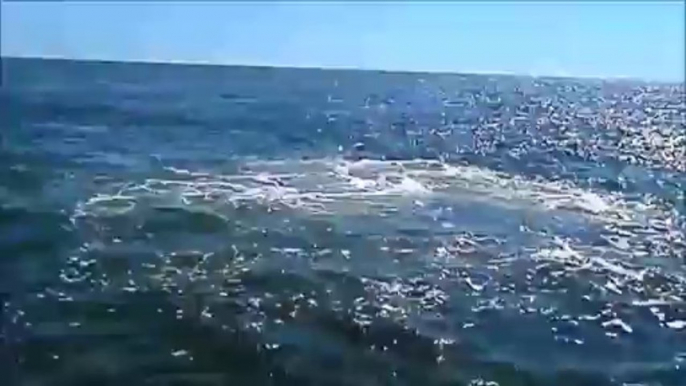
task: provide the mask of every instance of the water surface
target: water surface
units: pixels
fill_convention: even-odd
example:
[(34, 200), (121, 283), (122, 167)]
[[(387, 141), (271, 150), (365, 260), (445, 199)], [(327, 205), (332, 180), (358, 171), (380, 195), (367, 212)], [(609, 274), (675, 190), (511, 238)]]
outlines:
[(2, 59), (0, 154), (0, 292), (3, 297), (0, 364), (11, 385), (90, 385), (94, 384), (207, 385), (683, 385), (686, 378), (686, 107), (683, 84), (474, 75), (417, 74), (238, 67), (217, 67)]

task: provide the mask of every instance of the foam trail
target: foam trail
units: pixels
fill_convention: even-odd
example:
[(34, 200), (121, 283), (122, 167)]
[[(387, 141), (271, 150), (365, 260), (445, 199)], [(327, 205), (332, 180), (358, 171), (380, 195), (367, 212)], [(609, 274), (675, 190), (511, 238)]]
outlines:
[(332, 159), (301, 161), (291, 160), (246, 162), (243, 174), (231, 175), (211, 175), (207, 173), (171, 168), (167, 169), (183, 178), (179, 179), (149, 179), (140, 185), (126, 184), (118, 190), (118, 196), (103, 196), (89, 200), (85, 205), (144, 192), (163, 194), (174, 186), (179, 187), (182, 196), (221, 195), (230, 201), (258, 198), (270, 201), (307, 199), (311, 201), (353, 197), (393, 196), (402, 197), (431, 194), (449, 200), (451, 195), (477, 200), (487, 200), (497, 205), (526, 206), (542, 211), (565, 210), (603, 222), (609, 222), (622, 227), (633, 225), (639, 226), (648, 219), (656, 224), (667, 221), (664, 210), (656, 209), (654, 205), (627, 201), (621, 195), (583, 190), (570, 184), (534, 181), (517, 176), (512, 176), (473, 166), (448, 165), (435, 161), (418, 160), (394, 161), (363, 160), (355, 162)]
[[(636, 200), (617, 193), (585, 190), (568, 183), (532, 180), (474, 166), (450, 165), (431, 160), (386, 161), (378, 160), (362, 160), (353, 162), (339, 159), (325, 158), (312, 160), (250, 161), (243, 164), (240, 174), (218, 175), (171, 168), (166, 169), (181, 178), (175, 179), (148, 179), (141, 185), (127, 183), (115, 188), (116, 195), (100, 194), (79, 205), (76, 214), (81, 215), (91, 212), (115, 214), (131, 210), (139, 199), (162, 200), (164, 196), (176, 196), (182, 205), (220, 205), (224, 203), (236, 205), (253, 202), (268, 205), (280, 205), (306, 212), (335, 215), (373, 214), (390, 207), (399, 209), (421, 207), (428, 200), (437, 200), (446, 205), (453, 203), (471, 203), (502, 207), (523, 212), (571, 216), (602, 226), (609, 250), (614, 254), (637, 258), (655, 253), (643, 245), (646, 233), (653, 241), (676, 254), (686, 251), (686, 241), (673, 211), (655, 204), (648, 199)], [(110, 207), (115, 202), (126, 202), (125, 209)]]
[[(463, 199), (486, 200), (496, 205), (522, 206), (541, 211), (566, 210), (599, 222), (610, 223), (620, 227), (640, 226), (648, 220), (660, 225), (669, 227), (667, 212), (652, 205), (627, 201), (621, 195), (589, 191), (564, 183), (535, 181), (516, 176), (512, 176), (473, 166), (448, 165), (435, 161), (417, 160), (395, 161), (364, 160), (353, 162), (335, 159), (295, 160), (246, 162), (244, 174), (232, 175), (217, 175), (172, 168), (167, 169), (179, 175), (182, 179), (149, 179), (140, 185), (126, 184), (119, 188), (116, 196), (101, 195), (86, 202), (86, 206), (106, 201), (126, 198), (130, 200), (142, 191), (153, 194), (167, 194), (173, 186), (178, 188), (181, 195), (188, 198), (198, 197), (221, 196), (228, 201), (239, 201), (257, 199), (273, 202), (285, 201), (296, 202), (304, 200), (324, 204), (333, 199), (383, 197), (409, 197), (419, 195), (432, 195), (448, 200), (453, 196)], [(307, 209), (309, 203), (301, 203), (303, 209)]]

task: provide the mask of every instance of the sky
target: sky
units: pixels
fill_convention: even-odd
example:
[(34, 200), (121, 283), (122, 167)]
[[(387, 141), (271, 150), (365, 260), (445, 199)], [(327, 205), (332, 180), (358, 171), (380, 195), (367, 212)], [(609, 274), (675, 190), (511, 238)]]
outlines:
[(668, 81), (683, 81), (685, 72), (685, 11), (683, 0), (670, 2), (649, 1), (563, 2), (416, 2), (302, 2), (298, 3), (182, 2), (0, 2), (0, 53), (4, 56), (55, 57), (59, 58), (284, 66), (454, 72), (503, 73), (564, 76), (623, 77)]

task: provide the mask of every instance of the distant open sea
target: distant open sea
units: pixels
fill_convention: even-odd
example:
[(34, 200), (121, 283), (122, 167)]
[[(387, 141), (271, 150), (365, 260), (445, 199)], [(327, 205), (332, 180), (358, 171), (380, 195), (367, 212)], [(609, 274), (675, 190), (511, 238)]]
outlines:
[(339, 385), (587, 386), (598, 385), (685, 386), (686, 380), (686, 106), (683, 85), (639, 81), (448, 74), (90, 62), (3, 58), (0, 111), (0, 382), (3, 386), (144, 385)]

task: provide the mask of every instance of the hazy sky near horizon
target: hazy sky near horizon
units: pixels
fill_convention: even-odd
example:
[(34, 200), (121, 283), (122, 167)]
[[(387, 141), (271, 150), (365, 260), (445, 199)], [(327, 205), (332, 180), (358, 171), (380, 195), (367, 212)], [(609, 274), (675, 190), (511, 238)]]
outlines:
[(375, 3), (363, 2), (240, 3), (236, 2), (158, 2), (146, 3), (124, 2), (1, 2), (0, 47), (2, 56), (32, 56), (89, 59), (204, 62), (208, 63), (289, 66), (363, 68), (400, 70), (470, 72), (501, 72), (536, 75), (626, 77), (683, 82), (685, 70), (684, 2), (639, 2), (500, 2)]

